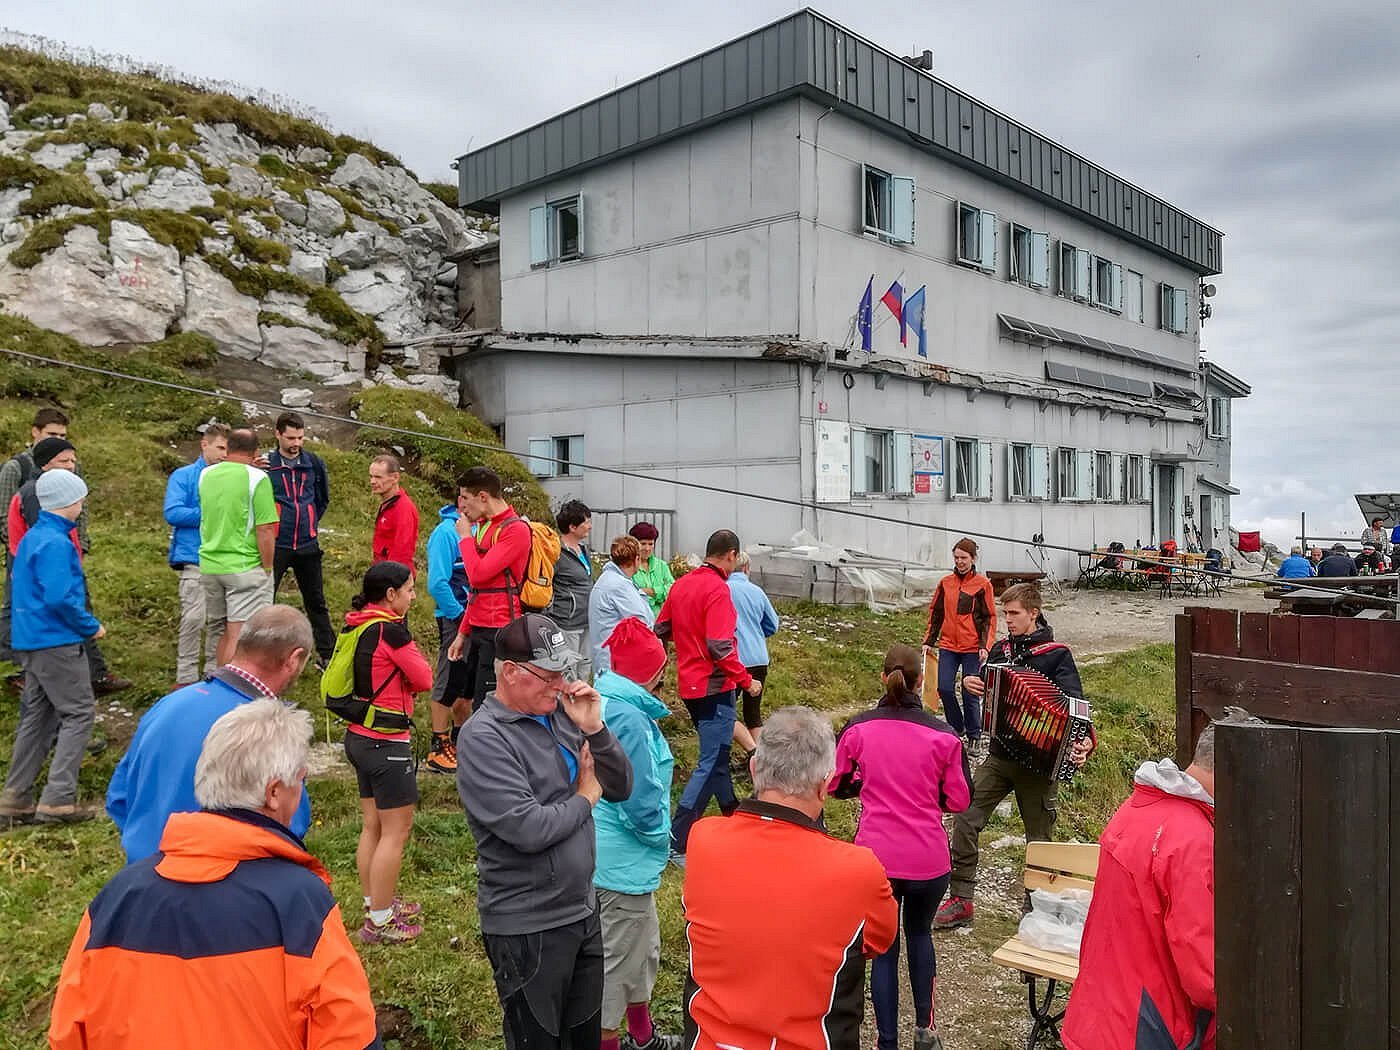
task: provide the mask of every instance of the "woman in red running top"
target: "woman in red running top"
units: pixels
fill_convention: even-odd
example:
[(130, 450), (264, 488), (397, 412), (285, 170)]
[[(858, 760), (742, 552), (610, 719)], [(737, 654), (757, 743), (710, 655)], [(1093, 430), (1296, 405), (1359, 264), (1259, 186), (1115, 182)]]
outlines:
[[(951, 727), (924, 708), (921, 697), (923, 654), (907, 645), (893, 645), (886, 655), (882, 677), (885, 694), (874, 709), (854, 717), (843, 729), (837, 741), (836, 769), (829, 791), (838, 798), (860, 797), (861, 811), (855, 843), (870, 848), (884, 866), (902, 915), (915, 1013), (915, 1050), (939, 1050), (934, 1018), (936, 963), (931, 933), (934, 915), (948, 886), (951, 867), (949, 843), (942, 821), (943, 813), (960, 812), (969, 806), (971, 776), (959, 736)], [(876, 1017), (879, 1050), (893, 1050), (897, 1046), (899, 1001), (898, 978), (898, 936), (889, 949), (872, 962), (871, 996)]]
[(345, 619), (347, 632), (363, 627), (354, 652), (354, 696), (372, 700), (377, 715), (386, 716), (375, 729), (352, 723), (347, 729), (344, 745), (347, 758), (356, 772), (363, 820), (356, 856), (366, 915), (359, 937), (364, 943), (401, 943), (417, 937), (423, 928), (412, 920), (421, 906), (398, 901), (395, 891), (404, 849), (410, 836), (418, 793), (410, 733), (414, 694), (430, 690), (435, 672), (414, 642), (403, 620), (416, 594), (410, 567), (396, 561), (383, 561), (371, 565)]

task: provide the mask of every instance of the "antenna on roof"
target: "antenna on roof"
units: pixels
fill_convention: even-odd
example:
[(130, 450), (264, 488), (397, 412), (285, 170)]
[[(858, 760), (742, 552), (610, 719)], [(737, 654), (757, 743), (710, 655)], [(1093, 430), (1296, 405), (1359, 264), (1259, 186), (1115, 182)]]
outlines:
[(934, 56), (932, 50), (924, 49), (920, 55), (914, 56), (905, 56), (900, 60), (915, 68), (932, 73), (934, 66)]

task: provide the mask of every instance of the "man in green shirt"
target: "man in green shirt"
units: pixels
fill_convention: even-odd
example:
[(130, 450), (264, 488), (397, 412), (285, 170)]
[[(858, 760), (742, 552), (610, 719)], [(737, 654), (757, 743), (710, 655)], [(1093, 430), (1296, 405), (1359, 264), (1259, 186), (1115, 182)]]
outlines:
[(221, 667), (230, 659), (244, 624), (258, 610), (273, 603), (272, 567), (280, 515), (268, 474), (253, 465), (258, 447), (256, 434), (251, 429), (238, 429), (229, 433), (227, 460), (204, 469), (199, 478), (200, 530), (199, 562), (205, 594), (208, 631), (215, 633), (221, 623), (226, 625), (216, 653), (216, 665)]
[(667, 562), (653, 553), (659, 533), (655, 525), (648, 522), (639, 522), (629, 530), (629, 535), (638, 540), (641, 549), (637, 570), (632, 581), (649, 602), (654, 617), (658, 614), (674, 581), (671, 571)]

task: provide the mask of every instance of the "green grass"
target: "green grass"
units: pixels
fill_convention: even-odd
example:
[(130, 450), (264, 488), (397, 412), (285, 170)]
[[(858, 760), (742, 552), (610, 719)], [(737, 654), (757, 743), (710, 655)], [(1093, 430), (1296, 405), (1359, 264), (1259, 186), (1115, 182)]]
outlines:
[[(62, 368), (32, 368), (0, 355), (0, 449), (21, 448), (37, 400), (54, 401), (71, 409), (73, 438), (90, 485), (93, 550), (86, 566), (97, 612), (110, 630), (105, 648), (115, 668), (137, 683), (105, 716), (115, 747), (84, 764), (79, 781), (84, 798), (100, 799), (136, 716), (165, 692), (173, 678), (177, 604), (174, 574), (165, 566), (167, 534), (159, 512), (167, 474), (194, 454), (195, 425), (213, 415), (236, 420), (239, 406), (208, 397), (132, 388)], [(402, 1049), (486, 1050), (499, 1044), (499, 1018), (474, 908), (476, 875), (474, 847), (451, 780), (424, 776), (422, 805), (403, 868), (402, 891), (425, 905), (426, 933), (410, 948), (362, 948), (372, 989)], [(115, 828), (105, 821), (70, 829), (19, 828), (0, 837), (0, 1043), (25, 1050), (42, 1047), (52, 989), (83, 907), (122, 862)], [(1129, 789), (1131, 771), (1139, 761), (1171, 752), (1173, 672), (1171, 646), (1149, 646), (1084, 667), (1085, 690), (1096, 705), (1101, 748), (1082, 775), (1062, 792), (1060, 834), (1093, 838)], [(352, 447), (309, 446), (327, 459), (334, 499), (322, 532), (327, 597), (334, 613), (344, 610), (369, 560), (369, 537), (376, 501), (365, 483), (369, 456), (395, 443), (407, 448), (409, 490), (421, 510), (424, 540), (460, 469), (481, 461), (505, 469), (518, 507), (535, 514), (547, 509), (539, 487), (519, 463), (499, 452), (482, 452), (365, 430)], [(923, 612), (890, 615), (785, 602), (783, 631), (773, 641), (767, 707), (803, 702), (827, 712), (836, 725), (875, 702), (883, 652), (895, 641), (917, 643), (924, 629)], [(97, 352), (0, 314), (0, 346), (196, 384), (216, 356), (207, 338), (182, 335), (129, 354)], [(951, 1015), (963, 995), (996, 992), (992, 1014), (968, 1019), (978, 1041), (955, 1044), (984, 1050), (1008, 1045), (1023, 1010), (1020, 987), (983, 959), (1008, 930), (1011, 919), (989, 914), (974, 932), (976, 966), (946, 968), (940, 985)], [(353, 857), (359, 822), (353, 779), (334, 774), (310, 782), (315, 817), (307, 844), (329, 867), (347, 920), (360, 911)], [(374, 387), (355, 399), (361, 419), (493, 443), (490, 428), (426, 395)], [(669, 868), (658, 896), (663, 934), (663, 965), (654, 1002), (664, 1029), (678, 1031), (685, 953), (678, 871)], [(676, 791), (696, 761), (696, 738), (682, 717), (665, 727), (677, 757)], [(306, 675), (291, 694), (314, 714), (319, 740), (339, 741)], [(8, 762), (16, 715), (14, 694), (0, 691), (0, 774)], [(409, 620), (425, 653), (437, 648), (428, 600), (424, 595)], [(850, 838), (854, 830), (855, 803), (832, 801), (827, 816), (834, 833)], [(987, 839), (1021, 830), (1014, 816), (994, 819)], [(298, 601), (289, 579), (282, 600)], [(1010, 852), (998, 863), (1020, 863)]]

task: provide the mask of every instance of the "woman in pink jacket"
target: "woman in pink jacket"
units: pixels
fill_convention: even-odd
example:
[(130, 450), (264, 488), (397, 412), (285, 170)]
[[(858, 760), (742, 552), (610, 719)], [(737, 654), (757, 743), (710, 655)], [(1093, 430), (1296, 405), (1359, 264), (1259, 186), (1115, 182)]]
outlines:
[[(934, 1019), (936, 962), (931, 933), (932, 919), (948, 887), (951, 867), (949, 844), (942, 820), (944, 812), (960, 812), (969, 806), (971, 776), (959, 736), (950, 726), (925, 709), (921, 699), (923, 654), (907, 645), (894, 645), (886, 655), (882, 680), (886, 692), (874, 709), (854, 717), (842, 730), (837, 743), (836, 770), (829, 789), (838, 798), (860, 797), (861, 813), (855, 842), (871, 849), (884, 866), (896, 899), (900, 902), (915, 1011), (915, 1050), (942, 1050)], [(877, 1025), (879, 1050), (893, 1050), (897, 1046), (899, 937), (872, 965), (871, 993)]]

